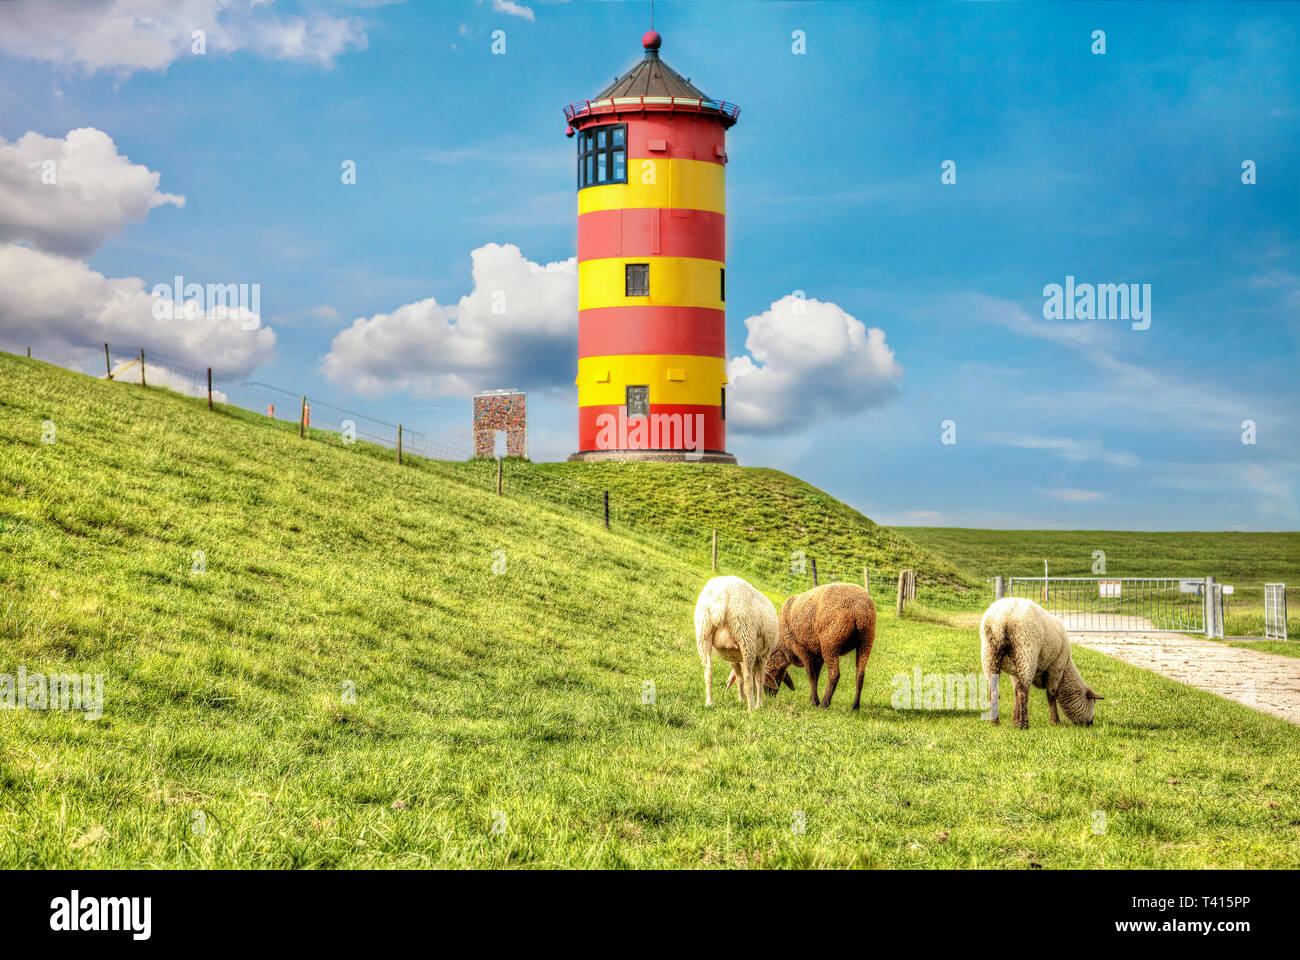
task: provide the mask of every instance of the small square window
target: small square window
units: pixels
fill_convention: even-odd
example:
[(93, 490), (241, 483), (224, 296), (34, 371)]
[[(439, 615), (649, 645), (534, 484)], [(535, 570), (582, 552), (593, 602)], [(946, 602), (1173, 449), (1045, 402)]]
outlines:
[(626, 410), (628, 419), (649, 416), (648, 385), (627, 385), (626, 390)]
[(636, 296), (649, 296), (649, 281), (648, 277), (649, 263), (630, 263), (625, 265), (625, 296), (631, 297)]

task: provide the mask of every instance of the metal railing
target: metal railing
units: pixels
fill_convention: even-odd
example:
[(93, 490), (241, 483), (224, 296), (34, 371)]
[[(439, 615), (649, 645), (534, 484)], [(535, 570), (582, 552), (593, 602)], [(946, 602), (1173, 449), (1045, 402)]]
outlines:
[(1285, 583), (1267, 583), (1265, 587), (1264, 599), (1265, 615), (1265, 637), (1269, 639), (1288, 640), (1287, 622), (1286, 587)]
[(1143, 578), (995, 577), (995, 597), (1008, 596), (1032, 599), (1057, 617), (1073, 632), (1173, 632), (1223, 636), (1222, 591), (1212, 577), (1190, 578)]
[(578, 117), (615, 112), (628, 109), (639, 109), (668, 107), (670, 111), (681, 110), (689, 112), (716, 112), (734, 122), (739, 118), (740, 106), (726, 101), (715, 101), (705, 98), (692, 98), (669, 96), (631, 96), (590, 99), (565, 106), (564, 113), (567, 121), (571, 122)]

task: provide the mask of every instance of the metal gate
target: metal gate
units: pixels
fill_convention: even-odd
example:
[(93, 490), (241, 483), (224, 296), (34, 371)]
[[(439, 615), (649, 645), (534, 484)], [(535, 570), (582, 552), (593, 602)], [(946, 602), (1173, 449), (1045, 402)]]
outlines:
[(1286, 588), (1285, 583), (1270, 583), (1265, 585), (1264, 603), (1265, 609), (1265, 636), (1269, 639), (1288, 640), (1287, 627)]
[(1143, 578), (999, 577), (994, 580), (995, 597), (1010, 596), (1032, 599), (1059, 618), (1071, 632), (1166, 632), (1191, 633), (1223, 637), (1222, 590), (1213, 577), (1191, 578)]

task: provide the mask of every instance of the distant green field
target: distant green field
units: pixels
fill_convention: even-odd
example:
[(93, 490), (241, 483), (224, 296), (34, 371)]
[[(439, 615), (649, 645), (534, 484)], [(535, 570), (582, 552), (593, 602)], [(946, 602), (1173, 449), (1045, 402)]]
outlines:
[[(881, 614), (859, 714), (843, 681), (829, 711), (811, 708), (804, 672), (791, 672), (797, 686), (748, 716), (715, 678), (716, 707), (706, 709), (691, 619), (697, 592), (710, 575), (707, 558), (617, 524), (608, 532), (592, 516), (524, 494), (521, 472), (498, 498), (479, 469), (394, 457), (317, 431), (308, 440), (258, 414), (129, 384), (108, 383), (0, 353), (0, 673), (103, 675), (102, 717), (65, 709), (0, 709), (0, 868), (585, 867), (1300, 867), (1300, 739), (1290, 723), (1081, 648), (1076, 657), (1086, 679), (1104, 696), (1094, 727), (1050, 726), (1042, 694), (1030, 702), (1031, 730), (982, 722), (977, 708), (907, 709), (893, 702), (899, 677), (975, 673), (979, 642), (974, 628)], [(770, 516), (788, 531), (826, 531), (808, 541), (832, 543), (837, 501), (800, 492)], [(733, 517), (764, 517), (770, 489), (729, 486), (731, 470), (682, 475), (727, 491)], [(934, 555), (851, 516), (863, 543), (922, 565)], [(617, 479), (598, 471), (577, 480), (583, 493)], [(635, 503), (633, 483), (613, 498), (622, 510)], [(782, 583), (757, 581), (779, 601)]]

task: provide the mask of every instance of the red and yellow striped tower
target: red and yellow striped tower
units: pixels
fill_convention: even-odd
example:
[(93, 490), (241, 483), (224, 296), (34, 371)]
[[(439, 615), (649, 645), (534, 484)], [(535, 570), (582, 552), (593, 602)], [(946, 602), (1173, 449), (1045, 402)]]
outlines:
[(643, 36), (644, 59), (594, 98), (567, 107), (568, 135), (577, 137), (578, 150), (579, 355), (578, 359), (579, 449), (569, 460), (636, 459), (736, 462), (725, 449), (725, 136), (740, 114), (737, 106), (708, 98), (659, 58), (661, 36), (652, 30)]

